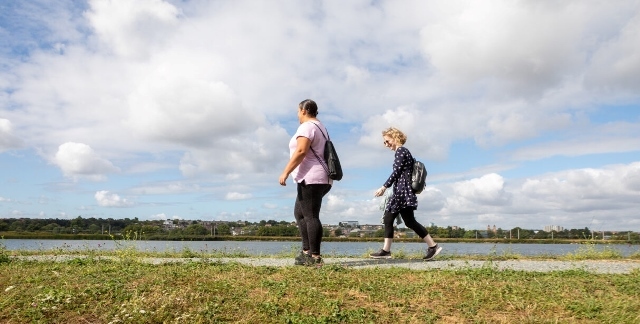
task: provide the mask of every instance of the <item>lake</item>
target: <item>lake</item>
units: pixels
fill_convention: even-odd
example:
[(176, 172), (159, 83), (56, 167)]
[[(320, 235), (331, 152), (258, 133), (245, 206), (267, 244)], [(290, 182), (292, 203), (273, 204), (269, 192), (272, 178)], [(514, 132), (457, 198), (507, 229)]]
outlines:
[[(253, 256), (262, 256), (280, 254), (289, 252), (296, 253), (300, 247), (300, 242), (282, 241), (136, 241), (104, 240), (52, 240), (30, 239), (6, 239), (0, 241), (7, 250), (20, 250), (39, 251), (59, 250), (63, 253), (70, 250), (83, 250), (110, 251), (125, 247), (135, 247), (137, 251), (154, 252), (179, 252), (187, 250), (197, 253), (208, 252), (241, 253)], [(575, 252), (585, 246), (581, 244), (532, 244), (476, 243), (439, 243), (443, 248), (442, 255), (487, 255), (517, 254), (525, 256), (551, 256), (564, 255)], [(328, 257), (337, 256), (360, 257), (380, 249), (382, 245), (382, 238), (380, 242), (322, 242), (322, 254)], [(640, 252), (640, 246), (636, 245), (616, 244), (595, 244), (596, 250), (614, 249), (620, 252), (624, 257)], [(425, 243), (410, 243), (398, 242), (393, 244), (392, 251), (401, 251), (408, 254), (423, 253), (426, 247)]]

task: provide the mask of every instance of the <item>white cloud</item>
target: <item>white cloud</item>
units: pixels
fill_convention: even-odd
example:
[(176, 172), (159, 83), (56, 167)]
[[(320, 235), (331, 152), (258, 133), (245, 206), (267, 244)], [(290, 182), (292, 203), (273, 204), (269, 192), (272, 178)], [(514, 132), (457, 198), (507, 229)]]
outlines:
[(592, 89), (596, 89), (602, 92), (609, 92), (613, 89), (625, 90), (635, 94), (640, 88), (640, 12), (637, 3), (634, 3), (635, 7), (629, 8), (625, 5), (621, 7), (629, 10), (617, 14), (628, 19), (614, 19), (609, 22), (615, 22), (613, 26), (620, 28), (616, 30), (607, 30), (607, 32), (616, 36), (600, 40), (591, 40), (594, 41), (601, 41), (600, 46), (593, 54), (588, 71), (585, 77), (585, 83)]
[(270, 203), (267, 203), (263, 204), (263, 207), (267, 209), (277, 209), (279, 206), (276, 204)]
[(431, 186), (427, 186), (418, 196), (419, 205), (419, 209), (428, 212), (432, 212), (441, 210), (445, 206), (446, 202), (446, 198), (443, 194), (441, 190)]
[(221, 174), (228, 174), (230, 180), (238, 180), (241, 176), (253, 173), (274, 172), (281, 169), (288, 159), (288, 151), (285, 145), (289, 142), (289, 137), (281, 127), (266, 128), (260, 127), (252, 132), (239, 136), (228, 135), (223, 142), (217, 143), (214, 147), (203, 149), (192, 149), (184, 155), (180, 162), (180, 169), (185, 176), (192, 177), (199, 175), (212, 173)]
[(229, 192), (225, 195), (225, 199), (228, 200), (244, 200), (249, 199), (253, 196), (251, 194), (235, 192)]
[(158, 219), (165, 220), (167, 219), (166, 214), (162, 213), (158, 214), (156, 214), (151, 216), (152, 219)]
[(116, 1), (89, 0), (91, 9), (84, 14), (101, 40), (118, 55), (140, 59), (148, 56), (162, 43), (168, 39), (178, 22), (179, 10), (174, 6), (167, 2), (159, 0)]
[(130, 189), (130, 192), (137, 195), (158, 195), (175, 194), (194, 193), (202, 191), (202, 187), (197, 183), (192, 183), (181, 181), (177, 181), (173, 182), (161, 182), (136, 186)]
[(486, 205), (495, 206), (499, 206), (507, 204), (510, 202), (510, 195), (505, 190), (505, 185), (503, 177), (497, 174), (489, 174), (476, 179), (456, 183), (453, 186), (456, 196), (471, 202)]
[(504, 218), (504, 216), (493, 214), (483, 214), (478, 216), (478, 221), (481, 223), (490, 223), (495, 224), (495, 222), (499, 222), (503, 220)]
[(55, 156), (55, 162), (60, 168), (66, 176), (73, 177), (85, 177), (94, 180), (101, 180), (105, 179), (106, 174), (120, 171), (109, 161), (102, 158), (88, 145), (81, 143), (68, 142), (59, 146), (58, 151)]
[(202, 146), (217, 142), (226, 137), (244, 133), (250, 130), (255, 129), (259, 122), (260, 114), (243, 107), (238, 98), (228, 86), (220, 82), (208, 82), (204, 80), (196, 80), (168, 75), (150, 79), (150, 84), (143, 84), (130, 98), (130, 115), (127, 124), (144, 137), (156, 140), (175, 142), (190, 146)]
[(513, 150), (512, 157), (515, 160), (537, 160), (555, 156), (581, 156), (593, 154), (598, 154), (628, 152), (632, 152), (637, 151), (640, 146), (640, 123), (624, 122), (608, 123), (602, 126), (588, 125), (584, 126), (585, 130), (579, 133), (566, 140), (558, 140), (550, 141)]
[[(348, 176), (334, 186), (323, 207), (323, 221), (336, 222), (346, 217), (377, 222), (381, 213), (371, 195), (371, 178), (384, 177), (393, 154), (381, 146), (380, 131), (389, 126), (397, 126), (410, 136), (407, 145), (418, 159), (435, 162), (429, 189), (420, 195), (420, 217), (442, 223), (473, 226), (492, 217), (514, 224), (593, 218), (621, 218), (621, 224), (630, 224), (640, 177), (634, 167), (603, 168), (597, 154), (625, 153), (624, 161), (632, 161), (640, 146), (636, 111), (608, 119), (608, 107), (637, 110), (639, 83), (638, 37), (640, 8), (636, 1), (602, 2), (567, 1), (560, 3), (493, 0), (484, 3), (440, 1), (326, 2), (286, 1), (282, 5), (250, 0), (225, 1), (93, 0), (77, 8), (77, 2), (15, 2), (20, 24), (3, 32), (0, 54), (0, 152), (22, 148), (50, 158), (69, 178), (100, 180), (122, 168), (129, 177), (113, 186), (135, 195), (180, 194), (176, 199), (224, 199), (226, 194), (274, 197), (271, 188), (288, 158), (288, 140), (297, 126), (295, 111), (297, 102), (308, 97), (318, 100), (321, 120), (327, 123)], [(527, 162), (556, 156), (585, 158), (593, 168), (548, 174)], [(276, 210), (240, 211), (246, 205), (265, 203), (244, 199), (238, 208), (224, 201), (211, 212), (220, 217), (262, 217)], [(273, 206), (283, 206), (296, 192), (289, 186), (273, 198)], [(591, 182), (610, 186), (611, 195), (598, 191)], [(52, 200), (49, 205), (72, 210), (86, 203), (62, 207)], [(292, 215), (289, 204), (279, 215), (288, 219)], [(161, 209), (142, 213), (160, 216)], [(531, 182), (518, 178), (525, 173)]]
[(635, 201), (640, 195), (640, 188), (638, 175), (640, 171), (640, 163), (635, 163), (628, 165), (614, 166), (603, 169), (583, 169), (571, 170), (540, 179), (527, 179), (522, 186), (522, 194), (530, 199), (542, 209), (555, 209), (570, 212), (579, 212), (605, 210), (616, 210), (625, 209), (638, 205)]
[(514, 91), (526, 95), (533, 94), (537, 95), (563, 81), (563, 77), (576, 71), (576, 67), (583, 63), (585, 59), (580, 52), (582, 44), (580, 38), (591, 18), (598, 14), (602, 6), (594, 6), (590, 3), (588, 8), (574, 2), (554, 3), (522, 2), (517, 3), (503, 0), (496, 0), (480, 3), (453, 3), (442, 6), (437, 6), (433, 21), (422, 28), (420, 32), (424, 54), (442, 75), (445, 79), (469, 84), (477, 82), (485, 84), (492, 90)]
[(21, 148), (24, 145), (23, 140), (16, 136), (12, 132), (12, 123), (6, 119), (0, 118), (0, 153), (8, 150)]
[(134, 205), (134, 203), (125, 198), (121, 198), (118, 194), (112, 193), (108, 191), (103, 190), (96, 192), (95, 196), (94, 196), (99, 206), (106, 207), (129, 207)]

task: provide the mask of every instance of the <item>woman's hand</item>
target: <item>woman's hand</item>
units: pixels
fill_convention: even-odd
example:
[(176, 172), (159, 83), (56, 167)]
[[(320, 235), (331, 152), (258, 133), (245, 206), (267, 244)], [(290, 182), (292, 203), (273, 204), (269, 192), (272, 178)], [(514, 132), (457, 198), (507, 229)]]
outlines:
[(282, 173), (279, 179), (279, 181), (280, 185), (285, 186), (286, 186), (286, 181), (288, 177), (288, 175), (285, 171), (285, 173)]
[(286, 180), (293, 170), (301, 164), (305, 156), (310, 147), (311, 141), (307, 138), (300, 135), (297, 139), (297, 145), (296, 149), (292, 154), (289, 161), (279, 179), (279, 184), (286, 187)]
[(382, 196), (385, 193), (386, 187), (383, 186), (377, 190), (376, 191), (374, 195), (376, 197)]

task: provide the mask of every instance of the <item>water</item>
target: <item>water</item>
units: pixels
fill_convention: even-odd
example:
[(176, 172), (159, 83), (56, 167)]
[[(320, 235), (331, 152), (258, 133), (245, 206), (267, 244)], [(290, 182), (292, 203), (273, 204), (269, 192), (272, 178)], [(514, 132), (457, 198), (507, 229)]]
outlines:
[[(129, 241), (95, 240), (80, 241), (76, 240), (39, 240), (5, 239), (0, 242), (8, 250), (21, 250), (40, 251), (58, 250), (62, 251), (81, 250), (110, 251), (125, 247), (135, 247), (138, 251), (153, 252), (179, 252), (187, 250), (197, 253), (208, 252), (240, 253), (252, 256), (262, 256), (297, 252), (300, 247), (300, 242), (282, 241)], [(491, 255), (516, 254), (526, 256), (555, 256), (573, 253), (586, 246), (579, 244), (514, 244), (492, 243), (439, 243), (443, 248), (442, 255)], [(335, 256), (361, 257), (382, 248), (382, 240), (378, 242), (322, 242), (322, 254), (329, 257)], [(618, 250), (623, 257), (640, 252), (640, 245), (614, 244), (610, 245), (598, 244), (593, 247), (597, 250), (612, 249)], [(426, 247), (425, 243), (411, 243), (395, 242), (392, 247), (392, 251), (414, 254), (424, 253)]]

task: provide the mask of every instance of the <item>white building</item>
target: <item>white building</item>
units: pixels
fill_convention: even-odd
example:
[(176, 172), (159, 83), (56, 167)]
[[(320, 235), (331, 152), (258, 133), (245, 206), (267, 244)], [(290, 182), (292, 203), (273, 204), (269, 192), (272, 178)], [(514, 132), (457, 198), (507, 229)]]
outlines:
[(563, 231), (563, 227), (562, 226), (554, 225), (548, 225), (544, 227), (544, 231), (547, 232), (553, 232), (551, 231), (559, 232)]

